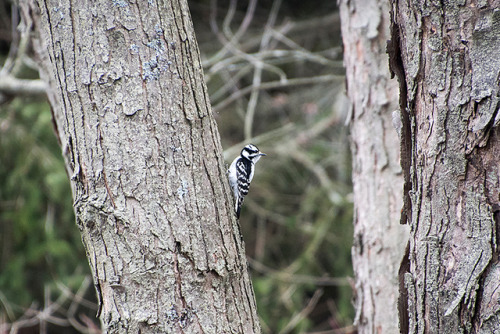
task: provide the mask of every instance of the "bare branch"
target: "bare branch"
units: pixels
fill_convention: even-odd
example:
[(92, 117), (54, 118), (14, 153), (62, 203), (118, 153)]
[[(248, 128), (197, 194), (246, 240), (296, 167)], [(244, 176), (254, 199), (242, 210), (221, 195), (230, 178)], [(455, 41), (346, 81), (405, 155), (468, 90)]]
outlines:
[[(263, 66), (256, 66), (253, 78), (252, 87), (253, 88), (251, 93), (249, 102), (247, 106), (247, 109), (244, 122), (244, 136), (246, 140), (252, 137), (253, 120), (254, 118), (257, 101), (259, 94), (259, 90), (255, 88), (260, 86), (261, 82), (262, 70)], [(260, 47), (260, 51), (267, 48), (272, 35), (271, 32), (276, 20), (277, 14), (281, 5), (281, 0), (274, 0), (271, 10), (261, 42)], [(280, 76), (280, 81), (285, 81), (286, 77), (283, 71), (283, 76)]]
[[(46, 285), (44, 292), (44, 306), (40, 311), (34, 303), (25, 310), (23, 315), (11, 323), (0, 324), (0, 333), (17, 333), (20, 329), (38, 326), (40, 327), (39, 333), (47, 333), (47, 322), (62, 327), (66, 327), (70, 326), (83, 333), (88, 333), (95, 334), (100, 333), (99, 327), (89, 319), (84, 317), (83, 324), (76, 320), (75, 315), (77, 309), (81, 306), (93, 309), (97, 308), (96, 304), (86, 301), (83, 297), (91, 285), (91, 277), (85, 277), (76, 294), (74, 294), (66, 286), (59, 282), (56, 284), (61, 292), (56, 301), (51, 301), (51, 289)], [(5, 309), (13, 310), (8, 301), (3, 298), (1, 299)], [(70, 306), (66, 308), (67, 302), (70, 302)], [(14, 316), (9, 316), (12, 320)]]
[(31, 80), (14, 78), (16, 77), (9, 75), (0, 76), (0, 92), (8, 94), (21, 95), (45, 95), (46, 91), (46, 83), (39, 79)]
[(264, 274), (272, 278), (284, 282), (294, 284), (313, 284), (319, 286), (345, 286), (349, 285), (348, 279), (345, 277), (320, 277), (307, 275), (293, 274), (288, 273), (284, 271), (275, 270), (266, 266), (260, 262), (247, 256), (250, 265), (253, 269), (262, 274)]
[(218, 112), (240, 98), (250, 93), (254, 89), (263, 90), (276, 88), (281, 87), (288, 87), (302, 85), (323, 83), (326, 82), (333, 82), (338, 81), (344, 79), (344, 76), (336, 75), (323, 75), (319, 76), (304, 78), (300, 78), (286, 79), (285, 82), (280, 81), (276, 81), (266, 82), (261, 84), (257, 87), (249, 86), (242, 89), (236, 92), (231, 95), (226, 99), (217, 104), (213, 108), (214, 112)]
[(317, 289), (319, 290), (316, 290), (313, 296), (308, 303), (304, 309), (299, 313), (294, 316), (285, 327), (280, 332), (280, 334), (285, 334), (291, 332), (297, 325), (300, 321), (307, 317), (307, 316), (314, 308), (323, 294), (323, 290), (321, 289)]

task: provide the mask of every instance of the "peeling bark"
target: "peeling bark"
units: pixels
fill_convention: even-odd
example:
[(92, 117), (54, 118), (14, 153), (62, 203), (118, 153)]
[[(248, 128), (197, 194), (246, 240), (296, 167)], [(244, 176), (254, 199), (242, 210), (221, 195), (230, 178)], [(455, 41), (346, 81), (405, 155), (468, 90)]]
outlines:
[(397, 305), (398, 291), (398, 271), (402, 255), (408, 239), (408, 228), (399, 224), (402, 204), (403, 177), (399, 163), (399, 145), (398, 132), (393, 128), (392, 112), (398, 109), (398, 88), (396, 80), (390, 80), (386, 43), (389, 38), (389, 3), (385, 1), (352, 1), (342, 0), (340, 5), (347, 83), (347, 91), (352, 104), (352, 116), (350, 120), (351, 138), (351, 149), (353, 157), (354, 217), (354, 239), (352, 254), (355, 277), (355, 289), (356, 323), (359, 333), (398, 333)]
[(500, 97), (500, 14), (498, 1), (462, 2), (432, 2), (412, 3), (398, 1), (393, 3), (394, 19), (393, 25), (397, 26), (400, 55), (404, 69), (403, 79), (407, 88), (399, 93), (406, 98), (404, 127), (410, 129), (410, 136), (403, 139), (411, 149), (407, 156), (411, 163), (406, 171), (412, 186), (406, 195), (411, 199), (411, 207), (406, 207), (411, 229), (409, 253), (409, 270), (403, 274), (408, 296), (407, 323), (404, 333), (500, 333), (500, 270), (499, 259), (500, 147), (499, 117)]
[(28, 1), (20, 1), (27, 28), (32, 25), (41, 37), (34, 43), (39, 55), (43, 78), (50, 84), (49, 96), (73, 191), (75, 212), (92, 271), (100, 305), (100, 318), (106, 332), (177, 333), (259, 333), (260, 329), (243, 246), (234, 216), (217, 127), (211, 112), (192, 24), (186, 1), (100, 1), (39, 0), (37, 5)]

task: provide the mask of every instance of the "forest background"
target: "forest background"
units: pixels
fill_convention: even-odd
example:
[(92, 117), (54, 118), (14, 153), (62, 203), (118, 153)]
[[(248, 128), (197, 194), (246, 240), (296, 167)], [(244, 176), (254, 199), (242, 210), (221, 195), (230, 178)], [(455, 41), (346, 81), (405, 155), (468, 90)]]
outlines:
[[(240, 221), (253, 282), (263, 333), (299, 333), (334, 329), (347, 333), (353, 330), (352, 279), (351, 247), (353, 233), (351, 167), (347, 124), (349, 109), (345, 94), (339, 14), (334, 1), (305, 1), (188, 1), (201, 53), (205, 75), (227, 162), (239, 153), (239, 149), (250, 140), (269, 155), (260, 163)], [(0, 55), (2, 64), (0, 106), (0, 324), (14, 324), (26, 330), (56, 332), (97, 332), (99, 327), (95, 314), (97, 309), (88, 263), (75, 222), (68, 178), (52, 124), (50, 108), (33, 62), (27, 38), (17, 28), (19, 16), (15, 7), (6, 2), (0, 8)], [(22, 85), (5, 83), (7, 71), (10, 77), (29, 80)]]

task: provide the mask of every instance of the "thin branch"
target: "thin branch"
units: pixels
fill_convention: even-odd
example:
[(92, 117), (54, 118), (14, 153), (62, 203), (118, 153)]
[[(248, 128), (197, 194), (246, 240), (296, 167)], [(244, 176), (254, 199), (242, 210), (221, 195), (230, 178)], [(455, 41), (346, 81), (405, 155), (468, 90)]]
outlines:
[[(303, 21), (293, 22), (288, 21), (282, 26), (275, 30), (277, 31), (290, 33), (296, 33), (306, 31), (314, 31), (320, 28), (326, 30), (331, 27), (333, 30), (340, 19), (338, 13), (333, 13), (321, 17)], [(243, 41), (239, 43), (239, 50), (250, 50), (256, 48), (261, 42), (261, 36), (250, 36)], [(219, 38), (221, 36), (218, 31), (217, 24), (215, 20), (217, 10), (213, 5), (210, 18), (210, 25), (212, 30), (216, 35), (223, 44), (227, 42), (224, 38)], [(227, 55), (227, 52), (218, 57), (213, 56), (207, 59), (203, 60), (202, 64), (204, 68), (209, 68), (222, 59)], [(335, 47), (331, 50), (338, 50), (337, 53), (341, 52), (341, 47)]]
[(220, 75), (225, 83), (216, 91), (210, 94), (211, 101), (216, 101), (224, 97), (230, 92), (236, 94), (240, 91), (238, 81), (248, 74), (253, 68), (248, 62), (246, 65), (239, 69), (237, 73), (230, 73), (229, 71), (219, 72)]
[(47, 86), (45, 82), (39, 79), (30, 80), (24, 79), (18, 79), (10, 75), (4, 75), (0, 77), (0, 92), (8, 94), (21, 95), (45, 95)]
[(296, 125), (293, 123), (288, 123), (281, 127), (267, 132), (258, 136), (256, 136), (247, 141), (241, 142), (236, 144), (225, 150), (223, 153), (225, 160), (230, 160), (230, 158), (240, 153), (242, 147), (250, 142), (258, 145), (264, 142), (273, 141), (283, 137), (291, 133), (296, 129)]
[[(248, 6), (242, 23), (235, 34), (230, 38), (228, 38), (222, 35), (219, 30), (216, 22), (217, 2), (216, 0), (212, 0), (211, 5), (212, 8), (210, 20), (210, 25), (212, 30), (223, 46), (216, 54), (209, 59), (204, 62), (203, 65), (205, 67), (209, 67), (223, 59), (233, 45), (241, 38), (248, 28), (253, 18), (254, 13), (257, 2), (257, 0), (251, 0)], [(224, 22), (228, 21), (229, 23), (232, 19), (232, 14), (229, 9)], [(227, 28), (223, 28), (227, 34), (229, 30)], [(232, 0), (231, 3), (232, 4), (236, 1)]]
[(318, 289), (320, 290), (316, 290), (313, 296), (303, 310), (294, 316), (292, 318), (286, 326), (278, 333), (283, 334), (285, 334), (290, 332), (296, 327), (298, 323), (307, 317), (312, 311), (318, 302), (320, 298), (323, 294), (323, 289)]
[(341, 328), (333, 329), (332, 330), (320, 331), (308, 332), (305, 334), (352, 334), (357, 333), (357, 327), (353, 325), (352, 325)]
[(293, 41), (278, 30), (273, 30), (272, 33), (275, 38), (289, 47), (293, 50), (293, 52), (298, 54), (301, 58), (314, 60), (314, 61), (323, 65), (331, 66), (335, 63), (328, 59), (322, 56), (317, 55), (310, 51), (302, 47)]
[[(0, 301), (2, 305), (4, 310), (5, 310), (10, 321), (12, 321), (14, 318), (14, 313), (10, 304), (4, 294), (0, 291)], [(0, 326), (0, 333), (4, 333), (3, 332)]]
[(230, 41), (226, 41), (225, 46), (230, 49), (234, 56), (223, 61), (218, 62), (212, 66), (208, 72), (208, 79), (210, 80), (213, 74), (235, 62), (242, 60), (245, 60), (250, 63), (256, 68), (265, 69), (279, 76), (281, 80), (286, 80), (286, 75), (283, 70), (275, 66), (265, 62), (261, 59), (243, 51), (238, 48), (233, 43), (232, 45)]
[[(61, 292), (55, 302), (51, 301), (51, 291), (49, 287), (46, 287), (44, 293), (44, 306), (42, 310), (37, 310), (36, 305), (31, 305), (17, 321), (0, 325), (0, 333), (7, 333), (8, 330), (11, 333), (17, 333), (22, 328), (32, 327), (38, 325), (40, 333), (47, 333), (47, 322), (62, 327), (66, 327), (70, 326), (83, 333), (100, 333), (100, 329), (92, 322), (92, 326), (89, 325), (89, 320), (84, 317), (85, 325), (78, 322), (74, 316), (79, 305), (87, 304), (83, 297), (91, 283), (91, 278), (86, 276), (75, 295), (65, 286), (61, 283), (57, 284)], [(69, 301), (71, 301), (69, 308), (64, 313), (63, 306)], [(61, 317), (54, 315), (61, 312), (66, 317)], [(91, 303), (93, 309), (96, 308), (95, 304)]]
[(11, 7), (11, 30), (12, 38), (10, 46), (9, 52), (3, 66), (0, 70), (0, 76), (5, 75), (11, 72), (14, 65), (15, 61), (19, 54), (18, 49), (19, 51), (19, 33), (17, 29), (17, 25), (19, 24), (19, 16), (18, 7), (14, 3)]
[(302, 85), (313, 84), (317, 84), (327, 82), (332, 82), (340, 79), (342, 80), (346, 77), (338, 75), (325, 75), (321, 76), (317, 76), (305, 78), (300, 78), (286, 79), (285, 82), (279, 81), (274, 81), (266, 82), (261, 84), (257, 87), (249, 86), (237, 91), (224, 100), (217, 104), (212, 108), (214, 112), (219, 112), (225, 108), (233, 102), (246, 95), (252, 92), (253, 89), (263, 90), (276, 88), (281, 87), (288, 87)]
[[(263, 62), (259, 62), (255, 68), (252, 85), (252, 89), (245, 116), (244, 123), (244, 138), (248, 139), (252, 137), (253, 122), (258, 98), (260, 90), (255, 88), (260, 87), (262, 75)], [(281, 0), (274, 0), (271, 10), (261, 42), (260, 46), (260, 50), (266, 49), (272, 36), (271, 32), (276, 20), (277, 14), (281, 5)], [(280, 76), (280, 81), (286, 81), (286, 76), (283, 71), (284, 76)]]
[(329, 276), (322, 277), (307, 275), (296, 274), (292, 274), (287, 272), (270, 268), (258, 261), (247, 256), (247, 259), (251, 267), (258, 272), (267, 276), (273, 279), (283, 282), (293, 284), (310, 284), (318, 286), (348, 286), (350, 281), (345, 277), (327, 277)]

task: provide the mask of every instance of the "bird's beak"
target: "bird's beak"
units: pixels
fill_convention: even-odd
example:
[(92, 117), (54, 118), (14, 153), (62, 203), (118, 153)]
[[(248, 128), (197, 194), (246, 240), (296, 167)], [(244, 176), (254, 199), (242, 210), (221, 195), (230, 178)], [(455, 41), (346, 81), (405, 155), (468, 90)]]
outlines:
[(261, 152), (260, 153), (259, 155), (262, 156), (266, 156), (266, 154)]

